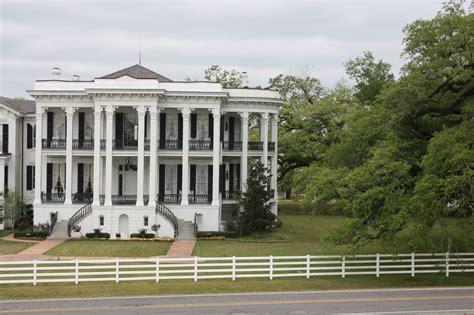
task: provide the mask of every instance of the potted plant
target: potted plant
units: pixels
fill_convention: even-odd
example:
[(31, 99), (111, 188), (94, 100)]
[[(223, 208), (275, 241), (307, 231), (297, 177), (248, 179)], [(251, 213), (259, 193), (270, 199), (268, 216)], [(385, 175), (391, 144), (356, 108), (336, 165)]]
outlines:
[(148, 229), (149, 228), (145, 226), (143, 227), (138, 229), (139, 235), (140, 233), (140, 238), (144, 238), (146, 237), (146, 233)]
[(76, 224), (76, 226), (75, 224), (72, 228), (71, 235), (71, 237), (75, 238), (76, 237), (80, 237), (83, 235), (79, 232), (81, 231), (81, 226)]
[(151, 230), (155, 233), (155, 236), (158, 236), (158, 230), (160, 229), (161, 225), (157, 224), (155, 224), (151, 226)]

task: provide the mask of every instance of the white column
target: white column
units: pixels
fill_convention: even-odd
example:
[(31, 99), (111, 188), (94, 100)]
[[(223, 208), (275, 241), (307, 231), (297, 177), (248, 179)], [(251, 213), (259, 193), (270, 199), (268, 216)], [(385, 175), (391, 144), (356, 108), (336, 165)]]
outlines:
[(101, 125), (102, 111), (102, 107), (96, 107), (94, 113), (94, 160), (93, 183), (93, 206), (100, 206), (100, 193), (101, 163), (100, 152), (101, 130), (102, 126)]
[(262, 113), (260, 123), (261, 121), (261, 130), (262, 134), (261, 136), (263, 139), (263, 151), (262, 162), (266, 168), (268, 165), (268, 123), (269, 117), (268, 113)]
[(43, 132), (42, 128), (43, 116), (43, 109), (38, 105), (36, 115), (36, 137), (35, 160), (35, 182), (34, 205), (38, 205), (41, 204), (42, 180), (41, 173), (42, 175), (42, 138)]
[(66, 164), (65, 187), (65, 200), (64, 204), (68, 205), (72, 204), (72, 172), (73, 162), (72, 151), (73, 129), (73, 116), (76, 109), (72, 107), (65, 107), (66, 119), (66, 129), (67, 127), (66, 136)]
[(137, 197), (136, 206), (144, 206), (143, 197), (143, 187), (144, 181), (143, 183), (144, 171), (144, 152), (145, 132), (144, 127), (145, 129), (145, 120), (146, 108), (142, 106), (136, 108), (138, 116), (138, 146), (137, 169)]
[(149, 184), (149, 201), (148, 206), (153, 207), (157, 206), (156, 205), (157, 192), (156, 188), (157, 170), (157, 123), (158, 115), (157, 106), (155, 105), (150, 107), (149, 111), (150, 119), (150, 161), (149, 165), (150, 169)]
[(273, 143), (274, 141), (274, 153), (271, 162), (271, 172), (272, 176), (271, 181), (271, 187), (275, 192), (275, 199), (277, 199), (277, 192), (278, 160), (278, 145), (277, 147), (278, 141), (278, 114), (273, 114), (272, 116), (271, 127), (271, 139)]
[(112, 145), (113, 125), (113, 121), (115, 108), (112, 106), (107, 106), (106, 109), (106, 168), (105, 166), (106, 172), (105, 199), (104, 206), (112, 206), (112, 187), (113, 183), (112, 174), (113, 162), (112, 153), (113, 143)]
[(241, 114), (240, 112), (242, 123), (242, 147), (241, 170), (241, 190), (242, 192), (246, 191), (246, 186), (248, 170), (248, 145), (249, 113), (247, 112), (242, 112)]
[(219, 206), (220, 202), (219, 195), (219, 186), (220, 154), (221, 143), (220, 138), (220, 109), (213, 109), (212, 114), (213, 112), (213, 174), (212, 197), (212, 206)]
[(182, 161), (182, 194), (181, 205), (188, 205), (189, 203), (188, 199), (189, 181), (189, 122), (189, 118), (191, 110), (188, 108), (181, 109), (183, 121), (183, 138)]

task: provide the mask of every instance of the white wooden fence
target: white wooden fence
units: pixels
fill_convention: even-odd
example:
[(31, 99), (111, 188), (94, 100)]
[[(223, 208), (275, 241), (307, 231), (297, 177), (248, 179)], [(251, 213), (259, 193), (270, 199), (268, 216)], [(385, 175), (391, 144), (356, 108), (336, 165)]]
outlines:
[(333, 276), (367, 275), (406, 274), (413, 276), (425, 273), (443, 273), (448, 277), (450, 273), (467, 272), (474, 272), (474, 253), (451, 253), (413, 254), (381, 254), (342, 256), (338, 255), (316, 256), (276, 256), (254, 257), (216, 257), (172, 258), (121, 259), (105, 260), (34, 261), (0, 262), (0, 284), (30, 283), (34, 285), (38, 283), (71, 282), (76, 284), (80, 282), (113, 281), (117, 282), (128, 281), (150, 280), (158, 282), (162, 280), (181, 279), (191, 279), (195, 281), (203, 279), (230, 279), (235, 280), (239, 278), (267, 278), (271, 280), (278, 277), (296, 277)]

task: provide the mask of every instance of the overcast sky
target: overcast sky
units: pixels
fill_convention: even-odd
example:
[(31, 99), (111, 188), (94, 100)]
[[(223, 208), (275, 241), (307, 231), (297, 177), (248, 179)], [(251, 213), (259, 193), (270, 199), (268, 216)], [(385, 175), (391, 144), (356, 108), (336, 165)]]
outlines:
[(10, 97), (27, 96), (25, 90), (32, 88), (34, 80), (51, 78), (52, 66), (61, 67), (63, 78), (68, 79), (74, 74), (79, 74), (82, 79), (92, 79), (138, 63), (140, 37), (142, 37), (142, 65), (174, 80), (193, 79), (203, 79), (204, 69), (213, 64), (248, 72), (250, 84), (266, 86), (269, 78), (281, 73), (297, 73), (307, 68), (327, 86), (331, 86), (345, 76), (343, 64), (348, 58), (358, 56), (368, 50), (391, 64), (396, 75), (403, 61), (400, 57), (403, 37), (402, 28), (415, 19), (433, 17), (442, 5), (442, 0), (381, 1), (174, 1), (45, 1), (0, 0), (1, 53), (0, 58), (0, 95)]

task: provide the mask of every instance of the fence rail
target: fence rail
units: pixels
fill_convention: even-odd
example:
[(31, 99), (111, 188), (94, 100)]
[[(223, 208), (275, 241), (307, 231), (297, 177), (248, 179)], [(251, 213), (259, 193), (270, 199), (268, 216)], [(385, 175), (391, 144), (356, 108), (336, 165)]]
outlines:
[(468, 272), (474, 272), (474, 253), (452, 253), (418, 254), (383, 254), (344, 256), (335, 255), (327, 256), (285, 256), (239, 257), (151, 258), (141, 259), (83, 260), (57, 261), (40, 261), (0, 262), (0, 284), (30, 283), (34, 285), (41, 283), (68, 282), (74, 283), (85, 282), (114, 281), (113, 282), (150, 280), (158, 282), (162, 280), (181, 279), (190, 279), (196, 281), (204, 279), (230, 279), (234, 281), (240, 278), (267, 278), (271, 280), (278, 277), (303, 277), (308, 278), (316, 276), (339, 276), (343, 278), (354, 275), (373, 275), (377, 277), (389, 274), (407, 274), (413, 277), (417, 274), (436, 273), (441, 273), (448, 277), (451, 273)]

